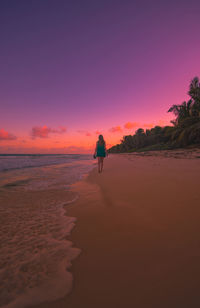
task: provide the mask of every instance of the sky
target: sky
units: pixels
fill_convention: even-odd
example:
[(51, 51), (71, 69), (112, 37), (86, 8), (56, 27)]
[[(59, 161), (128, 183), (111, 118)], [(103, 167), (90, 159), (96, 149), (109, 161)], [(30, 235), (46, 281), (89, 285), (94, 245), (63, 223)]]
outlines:
[(0, 0), (0, 153), (93, 153), (95, 144), (99, 134), (103, 134), (108, 147), (120, 142), (124, 135), (132, 135), (140, 127), (146, 129), (158, 125), (169, 125), (174, 116), (167, 112), (171, 105), (179, 104), (190, 98), (187, 94), (190, 81), (194, 76), (200, 76), (200, 1), (192, 0), (172, 1), (150, 0), (103, 0), (99, 1), (91, 0), (41, 0)]

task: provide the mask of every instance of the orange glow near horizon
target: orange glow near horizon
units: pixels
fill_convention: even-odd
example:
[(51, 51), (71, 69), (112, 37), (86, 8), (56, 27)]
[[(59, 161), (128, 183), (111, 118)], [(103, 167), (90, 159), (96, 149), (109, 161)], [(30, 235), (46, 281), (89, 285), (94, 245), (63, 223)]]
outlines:
[(174, 116), (167, 112), (171, 106), (189, 100), (188, 90), (191, 80), (199, 74), (200, 68), (199, 60), (200, 46), (195, 29), (199, 29), (200, 21), (197, 17), (200, 7), (200, 2), (182, 1), (180, 6), (173, 1), (157, 1), (153, 4), (149, 1), (136, 3), (132, 1), (109, 4), (105, 1), (91, 1), (90, 5), (80, 6), (73, 2), (63, 1), (63, 6), (56, 2), (51, 6), (41, 5), (40, 1), (34, 1), (34, 7), (30, 1), (19, 1), (14, 7), (7, 1), (1, 7), (1, 22), (2, 26), (0, 67), (2, 75), (0, 97), (0, 153), (56, 153), (92, 153), (99, 134), (103, 135), (108, 147), (117, 144), (126, 135), (133, 135), (138, 128), (149, 129), (157, 125), (162, 126), (169, 125)]
[(81, 130), (71, 131), (67, 128), (63, 126), (56, 128), (51, 128), (46, 125), (40, 126), (33, 126), (29, 134), (14, 134), (3, 129), (0, 130), (0, 153), (71, 153), (93, 153), (99, 133), (103, 135), (108, 148), (120, 142), (124, 135), (133, 135), (136, 130), (140, 127), (147, 129), (151, 128), (156, 125), (164, 126), (165, 125), (170, 125), (170, 122), (165, 120), (158, 120), (157, 123), (153, 122), (145, 123), (127, 121), (126, 123), (102, 130), (95, 130), (91, 131), (87, 130)]

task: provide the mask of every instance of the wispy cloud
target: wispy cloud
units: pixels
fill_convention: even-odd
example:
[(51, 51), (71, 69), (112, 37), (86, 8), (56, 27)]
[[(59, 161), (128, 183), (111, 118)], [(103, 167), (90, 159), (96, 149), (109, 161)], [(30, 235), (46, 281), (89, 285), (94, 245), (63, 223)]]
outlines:
[(58, 129), (59, 130), (54, 130), (53, 132), (60, 134), (65, 133), (67, 130), (67, 128), (63, 126), (59, 126)]
[(124, 128), (128, 129), (132, 129), (138, 127), (139, 127), (140, 124), (137, 122), (127, 122), (126, 124), (125, 122)]
[(98, 129), (97, 131), (96, 129), (95, 134), (100, 135), (101, 133)]
[(110, 128), (110, 130), (109, 131), (113, 133), (122, 132), (122, 130), (121, 126), (117, 126)]
[(32, 128), (31, 135), (33, 139), (38, 138), (48, 138), (50, 133), (58, 134), (62, 134), (66, 132), (66, 128), (62, 126), (61, 126), (57, 129), (53, 129), (49, 127), (45, 126), (36, 126)]
[(9, 133), (3, 129), (0, 129), (0, 140), (15, 140), (18, 138), (16, 136), (10, 133)]
[(155, 126), (154, 123), (144, 123), (142, 126), (142, 127), (147, 128), (153, 128)]
[(77, 132), (84, 135), (89, 137), (90, 135), (91, 137), (91, 133), (85, 130), (77, 130)]

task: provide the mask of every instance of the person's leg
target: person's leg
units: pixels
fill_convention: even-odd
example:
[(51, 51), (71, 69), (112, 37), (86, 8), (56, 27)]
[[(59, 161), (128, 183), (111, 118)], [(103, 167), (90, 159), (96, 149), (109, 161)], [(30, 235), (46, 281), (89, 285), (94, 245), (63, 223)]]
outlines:
[(101, 169), (101, 165), (100, 167), (101, 163), (101, 157), (98, 157), (98, 171), (100, 174), (101, 170), (100, 172)]
[(100, 171), (101, 173), (103, 169), (103, 165), (104, 157), (101, 157), (101, 165), (100, 168), (101, 166)]

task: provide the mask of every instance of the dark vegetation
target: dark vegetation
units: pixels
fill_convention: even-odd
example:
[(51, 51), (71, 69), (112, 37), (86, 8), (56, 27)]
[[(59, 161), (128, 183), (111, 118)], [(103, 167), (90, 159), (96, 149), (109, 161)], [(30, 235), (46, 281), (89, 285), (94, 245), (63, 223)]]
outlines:
[(194, 77), (190, 84), (188, 93), (190, 97), (189, 101), (185, 101), (179, 105), (175, 105), (171, 106), (168, 112), (173, 112), (175, 119), (171, 122), (173, 126), (167, 126), (163, 127), (159, 126), (156, 126), (151, 129), (146, 129), (145, 132), (143, 128), (139, 128), (134, 135), (130, 135), (124, 136), (120, 143), (110, 148), (107, 152), (114, 153), (118, 153), (139, 151), (162, 150), (187, 147), (200, 145), (200, 86), (199, 77)]

